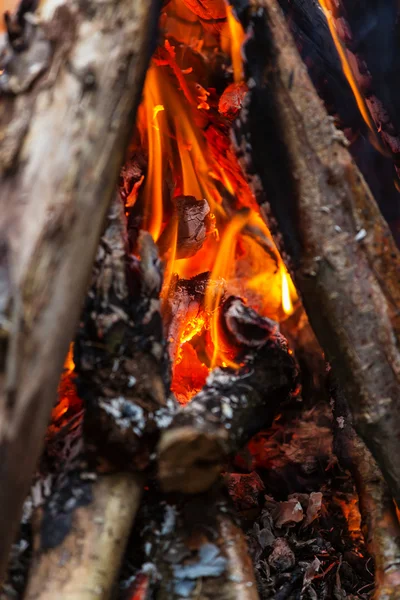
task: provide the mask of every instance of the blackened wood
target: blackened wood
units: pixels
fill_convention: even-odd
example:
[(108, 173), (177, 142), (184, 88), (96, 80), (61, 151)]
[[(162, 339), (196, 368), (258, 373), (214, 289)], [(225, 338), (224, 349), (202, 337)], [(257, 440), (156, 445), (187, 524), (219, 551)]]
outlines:
[(85, 401), (84, 430), (87, 444), (95, 461), (104, 460), (121, 469), (142, 469), (146, 467), (158, 437), (159, 426), (168, 418), (167, 398), (169, 391), (169, 362), (163, 332), (159, 297), (163, 279), (162, 265), (150, 234), (141, 231), (138, 241), (139, 259), (127, 255), (126, 223), (123, 204), (117, 197), (112, 206), (94, 264), (91, 287), (84, 308), (74, 346), (74, 355), (78, 395)]
[(203, 390), (196, 395), (187, 406), (178, 411), (169, 428), (162, 433), (158, 447), (159, 470), (158, 474), (162, 487), (167, 491), (180, 491), (190, 493), (195, 493), (206, 490), (216, 480), (226, 458), (236, 452), (256, 433), (262, 428), (270, 425), (280, 405), (289, 397), (295, 386), (296, 370), (294, 361), (288, 350), (285, 340), (278, 332), (271, 335), (263, 345), (255, 350), (242, 349), (245, 355), (239, 358), (244, 361), (239, 369), (227, 368), (217, 368), (209, 376)]
[(112, 196), (133, 124), (152, 47), (158, 12), (158, 0), (90, 2), (45, 0), (40, 6), (40, 13), (23, 21), (23, 51), (16, 52), (12, 45), (6, 45), (1, 57), (0, 106), (0, 237), (3, 245), (1, 274), (4, 278), (1, 323), (5, 367), (0, 375), (0, 506), (0, 533), (2, 541), (0, 553), (0, 578), (4, 572), (9, 548), (18, 524), (21, 510), (42, 445), (64, 360), (77, 323), (105, 215)]
[[(400, 440), (400, 357), (398, 344), (400, 328), (400, 259), (398, 250), (367, 186), (348, 153), (344, 138), (333, 126), (315, 91), (293, 43), (278, 5), (274, 0), (254, 0), (241, 15), (253, 34), (245, 49), (248, 73), (252, 78), (251, 98), (246, 110), (242, 112), (241, 131), (237, 122), (237, 140), (239, 151), (249, 173), (258, 173), (253, 178), (254, 188), (264, 211), (272, 213), (279, 226), (279, 235), (275, 227), (275, 236), (292, 271), (313, 329), (349, 400), (356, 428), (378, 463), (396, 501), (400, 503), (400, 464), (396, 457)], [(267, 193), (268, 204), (263, 196), (262, 188)]]
[(243, 303), (242, 299), (234, 296), (229, 296), (221, 307), (222, 315), (221, 324), (225, 331), (230, 343), (235, 347), (242, 347), (253, 348), (262, 347), (266, 341), (278, 331), (278, 324), (269, 318), (261, 317), (255, 310)]
[(213, 220), (210, 214), (210, 207), (206, 199), (197, 199), (193, 196), (187, 195), (183, 195), (174, 198), (174, 214), (169, 221), (158, 241), (158, 245), (161, 255), (168, 251), (174, 250), (171, 246), (175, 243), (175, 257), (178, 259), (189, 258), (193, 256), (200, 250), (214, 226)]
[(375, 583), (374, 600), (395, 600), (399, 597), (400, 575), (400, 526), (394, 503), (387, 485), (376, 462), (362, 440), (356, 433), (352, 425), (352, 418), (345, 396), (331, 373), (330, 386), (330, 391), (333, 402), (334, 428), (334, 451), (338, 458), (341, 465), (350, 471), (354, 478), (359, 498), (359, 504), (363, 525), (363, 531), (368, 550), (374, 559), (375, 571)]

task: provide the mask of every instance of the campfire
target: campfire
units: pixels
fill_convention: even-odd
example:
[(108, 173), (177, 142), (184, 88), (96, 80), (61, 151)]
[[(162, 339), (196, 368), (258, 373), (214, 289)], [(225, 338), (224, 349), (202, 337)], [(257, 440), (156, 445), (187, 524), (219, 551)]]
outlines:
[[(400, 439), (399, 390), (400, 255), (397, 247), (399, 207), (399, 133), (396, 86), (397, 8), (355, 7), (349, 1), (223, 0), (145, 0), (96, 3), (24, 0), (6, 7), (0, 47), (1, 233), (0, 245), (1, 419), (0, 511), (2, 598), (47, 599), (52, 598), (142, 600), (174, 598), (248, 600), (325, 599), (384, 600), (400, 598), (400, 468), (397, 458)], [(377, 47), (383, 54), (381, 71), (374, 52)]]

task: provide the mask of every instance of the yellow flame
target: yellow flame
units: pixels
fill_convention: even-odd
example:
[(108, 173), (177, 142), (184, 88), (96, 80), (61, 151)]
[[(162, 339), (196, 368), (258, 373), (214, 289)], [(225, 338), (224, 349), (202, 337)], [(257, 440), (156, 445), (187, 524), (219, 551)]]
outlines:
[(160, 101), (162, 95), (156, 70), (153, 66), (148, 69), (143, 95), (144, 99), (142, 105), (142, 109), (145, 114), (141, 117), (139, 122), (141, 126), (142, 137), (147, 137), (148, 156), (148, 168), (147, 175), (144, 186), (143, 196), (145, 205), (144, 210), (144, 226), (151, 234), (155, 242), (159, 237), (162, 229), (163, 213), (163, 200), (162, 196), (163, 184), (163, 157), (161, 136), (160, 129), (155, 120), (163, 105)]
[[(241, 51), (242, 46), (245, 39), (245, 34), (243, 29), (236, 17), (233, 9), (231, 5), (227, 5), (227, 28), (229, 49), (230, 51), (234, 77), (234, 81), (237, 83), (243, 80), (243, 61)], [(224, 51), (224, 42), (220, 42)], [(220, 40), (224, 40), (223, 36)]]
[(293, 304), (291, 298), (289, 284), (290, 277), (285, 268), (283, 264), (281, 268), (282, 286), (282, 307), (285, 314), (289, 316), (293, 313)]

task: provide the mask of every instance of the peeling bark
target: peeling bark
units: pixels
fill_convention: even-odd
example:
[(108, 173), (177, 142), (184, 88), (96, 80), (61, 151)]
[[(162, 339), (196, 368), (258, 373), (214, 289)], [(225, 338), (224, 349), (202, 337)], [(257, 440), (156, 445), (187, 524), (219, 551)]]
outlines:
[(23, 26), (18, 38), (4, 44), (1, 54), (0, 96), (0, 168), (1, 310), (0, 329), (1, 349), (0, 398), (0, 536), (2, 540), (0, 555), (0, 578), (4, 572), (9, 548), (18, 524), (21, 509), (41, 448), (64, 359), (77, 322), (105, 215), (112, 195), (132, 127), (155, 34), (158, 1), (131, 0), (96, 2), (60, 1), (46, 0), (35, 15), (22, 15)]

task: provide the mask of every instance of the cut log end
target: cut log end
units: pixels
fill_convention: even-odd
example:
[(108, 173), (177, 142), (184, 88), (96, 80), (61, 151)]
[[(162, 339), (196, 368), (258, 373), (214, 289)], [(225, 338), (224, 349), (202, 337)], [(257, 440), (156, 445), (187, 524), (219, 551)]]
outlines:
[(210, 487), (219, 475), (226, 453), (226, 445), (228, 437), (228, 432), (223, 430), (211, 431), (200, 431), (191, 426), (167, 430), (162, 436), (158, 448), (158, 475), (164, 492), (178, 491), (193, 494), (198, 493)]

